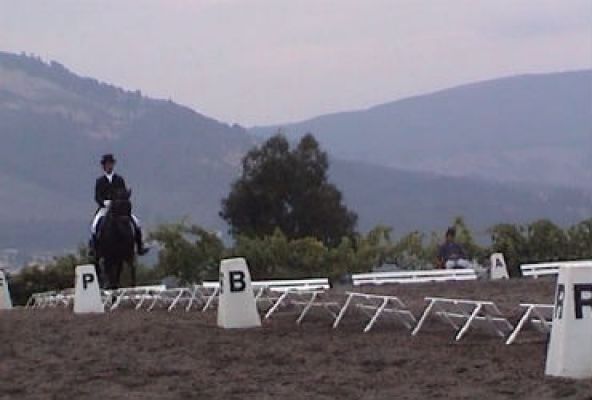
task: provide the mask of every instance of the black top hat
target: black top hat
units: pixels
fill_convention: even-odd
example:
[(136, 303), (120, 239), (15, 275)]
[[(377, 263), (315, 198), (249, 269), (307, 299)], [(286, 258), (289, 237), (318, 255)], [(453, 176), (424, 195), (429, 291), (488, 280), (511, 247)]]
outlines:
[(116, 161), (113, 155), (114, 154), (106, 154), (102, 156), (101, 163), (103, 165), (108, 162), (113, 163), (117, 162)]

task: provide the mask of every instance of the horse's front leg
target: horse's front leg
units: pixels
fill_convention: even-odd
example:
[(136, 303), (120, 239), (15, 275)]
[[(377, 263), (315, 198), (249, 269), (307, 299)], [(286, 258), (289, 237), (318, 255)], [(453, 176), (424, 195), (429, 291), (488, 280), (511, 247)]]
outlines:
[(94, 264), (100, 288), (105, 289), (106, 282), (105, 281), (105, 273), (100, 259), (96, 258), (94, 262)]
[(113, 282), (117, 288), (119, 288), (121, 284), (121, 275), (123, 267), (123, 260), (119, 260), (113, 265), (114, 277), (114, 282)]
[(106, 280), (105, 285), (106, 289), (113, 290), (119, 288), (118, 272), (117, 263), (110, 259), (106, 258), (103, 265), (105, 273)]
[(136, 263), (134, 259), (133, 259), (129, 262), (131, 277), (131, 286), (134, 287), (136, 286)]

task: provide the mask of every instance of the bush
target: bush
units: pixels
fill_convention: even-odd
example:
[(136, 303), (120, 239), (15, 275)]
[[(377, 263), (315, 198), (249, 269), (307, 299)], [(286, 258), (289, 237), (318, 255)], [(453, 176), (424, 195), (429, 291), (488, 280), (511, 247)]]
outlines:
[(218, 265), (225, 252), (224, 244), (216, 234), (207, 231), (196, 225), (191, 225), (184, 221), (179, 223), (162, 225), (150, 234), (150, 238), (158, 242), (161, 247), (158, 256), (158, 261), (155, 271), (156, 275), (161, 277), (172, 275), (176, 277), (183, 283), (197, 283), (207, 279), (217, 280), (218, 272)]
[[(260, 237), (238, 236), (234, 247), (227, 248), (218, 236), (198, 226), (183, 222), (159, 226), (150, 236), (160, 244), (157, 266), (153, 269), (137, 266), (138, 284), (153, 283), (169, 275), (175, 276), (184, 284), (196, 283), (205, 280), (217, 280), (220, 260), (227, 257), (239, 256), (247, 259), (254, 280), (314, 277), (338, 278), (347, 273), (367, 272), (386, 263), (393, 263), (402, 268), (409, 269), (432, 268), (442, 236), (433, 232), (427, 241), (426, 235), (414, 231), (393, 242), (391, 228), (378, 226), (367, 234), (342, 238), (338, 245), (330, 247), (314, 237), (290, 239), (277, 228), (272, 235)], [(460, 217), (454, 221), (458, 233), (457, 240), (465, 249), (470, 258), (475, 258), (482, 263), (494, 252), (502, 252), (505, 256), (511, 276), (520, 276), (519, 266), (524, 263), (550, 261), (560, 259), (592, 259), (592, 218), (564, 230), (546, 220), (540, 220), (528, 225), (499, 224), (490, 229), (491, 246), (481, 246), (474, 241), (472, 233)], [(8, 277), (15, 304), (24, 304), (32, 293), (69, 288), (74, 284), (74, 266), (89, 262), (85, 250), (81, 249), (78, 254), (57, 258), (54, 263), (46, 267), (26, 267), (19, 274)], [(128, 274), (125, 269), (122, 284), (129, 285)]]
[(80, 248), (78, 253), (56, 258), (52, 264), (45, 266), (31, 266), (21, 269), (18, 274), (11, 275), (9, 278), (9, 285), (13, 302), (18, 305), (24, 305), (33, 293), (61, 290), (73, 287), (75, 276), (75, 266), (89, 263), (89, 258), (85, 248)]

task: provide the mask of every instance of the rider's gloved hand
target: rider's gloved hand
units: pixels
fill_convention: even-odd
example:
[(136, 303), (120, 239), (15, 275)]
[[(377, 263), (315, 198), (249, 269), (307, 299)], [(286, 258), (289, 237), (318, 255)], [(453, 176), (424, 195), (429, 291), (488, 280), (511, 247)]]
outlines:
[(105, 200), (104, 202), (104, 206), (107, 208), (109, 208), (112, 202), (111, 200)]

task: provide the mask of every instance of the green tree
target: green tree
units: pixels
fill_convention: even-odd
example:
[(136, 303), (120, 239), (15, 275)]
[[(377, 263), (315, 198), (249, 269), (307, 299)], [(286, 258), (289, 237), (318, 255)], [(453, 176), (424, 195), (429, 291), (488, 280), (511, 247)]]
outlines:
[(289, 242), (285, 235), (277, 228), (272, 235), (261, 237), (253, 237), (242, 235), (237, 237), (234, 248), (230, 250), (230, 255), (244, 257), (248, 261), (251, 274), (254, 279), (270, 279), (283, 276), (289, 268), (288, 264)]
[(318, 142), (309, 134), (303, 137), (295, 149), (291, 149), (288, 141), (283, 135), (277, 135), (271, 138), (262, 145), (251, 150), (244, 158), (242, 175), (232, 186), (230, 194), (222, 202), (222, 209), (220, 216), (230, 225), (233, 236), (260, 237), (273, 234), (278, 227), (290, 239), (313, 237), (330, 246), (337, 246), (344, 237), (353, 237), (357, 216), (344, 205), (341, 192), (328, 181), (327, 173), (329, 166), (328, 155), (320, 149)]
[(549, 261), (564, 260), (568, 258), (568, 238), (566, 233), (558, 226), (546, 219), (542, 219), (534, 222), (527, 227), (528, 249), (527, 255), (528, 257), (528, 262), (544, 262)]
[(424, 243), (425, 235), (416, 231), (404, 235), (396, 244), (392, 256), (392, 261), (401, 268), (406, 269), (421, 269), (430, 264), (435, 260), (435, 254), (430, 254), (430, 251), (424, 247)]
[(491, 251), (503, 253), (508, 267), (510, 276), (516, 277), (521, 275), (519, 266), (527, 259), (528, 247), (528, 241), (524, 234), (525, 230), (522, 226), (518, 226), (510, 224), (498, 224), (490, 229), (492, 244)]
[(567, 232), (569, 244), (569, 259), (592, 259), (592, 219), (588, 219), (577, 224), (569, 228)]
[(22, 268), (17, 274), (12, 275), (8, 278), (12, 297), (15, 304), (24, 304), (33, 293), (37, 293), (51, 291), (57, 291), (74, 287), (75, 271), (76, 266), (90, 263), (90, 259), (85, 247), (80, 247), (77, 253), (58, 257), (50, 264), (42, 266), (33, 265)]
[(477, 258), (481, 263), (486, 256), (486, 250), (477, 244), (474, 239), (473, 234), (469, 227), (467, 225), (463, 217), (456, 217), (454, 221), (453, 225), (456, 229), (456, 239), (457, 243), (459, 243), (466, 253), (467, 257), (470, 259)]
[(375, 267), (379, 267), (390, 260), (394, 251), (394, 245), (391, 237), (392, 233), (392, 229), (386, 226), (378, 225), (365, 235), (358, 235), (353, 243), (356, 258), (353, 269), (348, 272), (367, 272)]
[(160, 276), (172, 275), (178, 278), (182, 283), (193, 283), (200, 282), (205, 279), (217, 279), (219, 262), (224, 255), (225, 249), (223, 242), (215, 233), (211, 233), (196, 225), (191, 225), (184, 221), (180, 223), (162, 225), (150, 234), (150, 238), (160, 244), (161, 248), (158, 255), (158, 262), (156, 268)]

